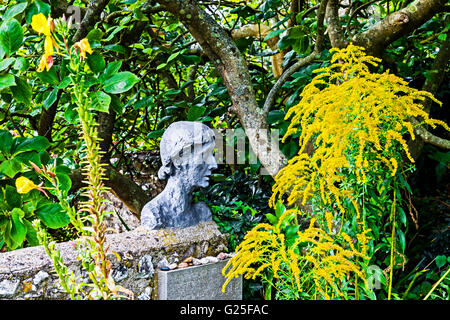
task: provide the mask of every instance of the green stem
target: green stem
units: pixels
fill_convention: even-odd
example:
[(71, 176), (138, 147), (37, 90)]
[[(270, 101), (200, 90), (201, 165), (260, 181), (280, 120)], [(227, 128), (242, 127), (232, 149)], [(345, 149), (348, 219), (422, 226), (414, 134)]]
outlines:
[(446, 277), (449, 273), (450, 272), (450, 268), (448, 268), (445, 274), (434, 284), (432, 288), (425, 297), (424, 300), (427, 300), (431, 294), (439, 285)]
[(393, 278), (394, 260), (394, 252), (395, 232), (395, 212), (396, 196), (396, 192), (394, 192), (394, 199), (391, 212), (391, 215), (390, 219), (392, 227), (391, 242), (390, 264), (390, 275), (388, 293), (388, 300), (391, 300), (392, 282)]

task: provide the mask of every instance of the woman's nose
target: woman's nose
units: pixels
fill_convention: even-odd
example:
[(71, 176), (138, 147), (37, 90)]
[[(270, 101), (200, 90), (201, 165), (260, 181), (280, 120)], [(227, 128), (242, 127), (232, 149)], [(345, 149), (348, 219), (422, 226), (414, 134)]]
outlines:
[(211, 156), (208, 159), (208, 165), (210, 169), (210, 170), (217, 169), (218, 167), (215, 157), (213, 155), (209, 155)]

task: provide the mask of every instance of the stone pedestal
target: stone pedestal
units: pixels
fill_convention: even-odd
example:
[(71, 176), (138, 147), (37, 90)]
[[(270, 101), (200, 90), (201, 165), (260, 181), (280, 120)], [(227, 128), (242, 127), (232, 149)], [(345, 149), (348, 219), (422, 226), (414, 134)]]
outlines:
[(242, 277), (232, 279), (226, 286), (225, 292), (222, 292), (222, 286), (225, 280), (222, 274), (222, 270), (228, 261), (226, 260), (213, 263), (168, 271), (158, 271), (158, 299), (163, 300), (242, 300)]
[[(179, 262), (188, 257), (201, 258), (208, 256), (215, 256), (221, 252), (226, 251), (227, 245), (226, 236), (220, 233), (215, 222), (205, 222), (192, 227), (180, 229), (166, 229), (149, 231), (139, 228), (129, 232), (108, 235), (105, 247), (109, 246), (109, 252), (108, 257), (112, 264), (114, 281), (134, 293), (134, 298), (143, 300), (157, 298), (156, 275), (162, 261), (170, 263)], [(0, 299), (69, 299), (68, 295), (60, 285), (52, 264), (41, 245), (3, 253), (0, 253)], [(73, 271), (78, 280), (88, 281), (87, 274), (82, 270), (80, 262), (76, 259), (78, 254), (73, 242), (66, 242), (57, 244), (64, 262), (69, 270)], [(209, 281), (223, 281), (218, 265), (215, 272), (210, 276), (218, 278)], [(214, 266), (208, 266), (208, 270), (213, 270)]]

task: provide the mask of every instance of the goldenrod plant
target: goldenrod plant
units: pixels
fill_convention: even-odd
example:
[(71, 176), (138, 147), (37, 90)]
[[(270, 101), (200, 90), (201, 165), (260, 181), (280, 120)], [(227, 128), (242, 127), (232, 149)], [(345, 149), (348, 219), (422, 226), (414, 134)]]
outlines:
[[(406, 264), (405, 243), (406, 214), (402, 208), (402, 194), (412, 193), (405, 179), (405, 173), (414, 169), (414, 161), (408, 149), (407, 136), (415, 139), (414, 126), (407, 119), (414, 117), (433, 127), (440, 125), (450, 131), (446, 123), (430, 118), (421, 103), (428, 98), (441, 105), (430, 93), (410, 88), (404, 80), (388, 72), (378, 73), (380, 59), (366, 55), (363, 48), (350, 44), (346, 48), (330, 50), (333, 55), (329, 66), (314, 70), (317, 74), (301, 93), (301, 101), (287, 112), (285, 120), (291, 120), (283, 141), (294, 134), (299, 135), (299, 151), (277, 175), (269, 204), (276, 209), (277, 216), (267, 215), (271, 224), (260, 224), (250, 231), (237, 249), (237, 253), (224, 270), (227, 280), (224, 286), (234, 277), (242, 274), (247, 278), (261, 277), (266, 285), (266, 298), (295, 299), (360, 299), (399, 298), (393, 290), (393, 270)], [(312, 223), (303, 231), (297, 223), (298, 215), (304, 215)], [(297, 204), (305, 205), (308, 201), (312, 209), (309, 213), (296, 209)], [(377, 272), (375, 281), (367, 282), (368, 270)], [(310, 155), (304, 151), (311, 142), (315, 151)], [(283, 203), (295, 208), (282, 212)], [(275, 295), (271, 293), (271, 288), (276, 288)], [(378, 285), (375, 289), (372, 282)]]
[[(79, 253), (78, 258), (81, 262), (83, 268), (89, 276), (91, 283), (76, 283), (73, 273), (69, 273), (62, 260), (54, 242), (38, 222), (33, 223), (38, 232), (38, 238), (44, 246), (54, 265), (62, 286), (70, 295), (71, 299), (116, 299), (128, 296), (132, 298), (132, 292), (115, 284), (112, 275), (111, 263), (107, 256), (109, 247), (105, 246), (106, 238), (106, 228), (103, 221), (106, 214), (103, 195), (108, 189), (104, 185), (104, 170), (101, 160), (101, 154), (97, 129), (97, 124), (94, 117), (96, 111), (107, 112), (111, 97), (100, 89), (93, 89), (93, 73), (87, 65), (86, 58), (94, 52), (86, 38), (70, 46), (66, 37), (69, 31), (68, 26), (61, 20), (57, 21), (40, 13), (32, 17), (31, 26), (36, 32), (45, 36), (44, 47), (45, 51), (40, 61), (37, 72), (49, 71), (53, 67), (54, 61), (53, 54), (67, 62), (68, 81), (65, 88), (71, 95), (72, 101), (76, 106), (81, 130), (80, 135), (84, 143), (82, 167), (86, 185), (82, 195), (86, 200), (81, 203), (79, 211), (72, 207), (67, 200), (67, 190), (61, 189), (56, 175), (52, 173), (51, 168), (42, 167), (32, 164), (33, 168), (50, 184), (49, 188), (58, 199), (62, 207), (67, 213), (80, 238), (76, 240), (76, 247)], [(125, 91), (137, 82), (137, 77), (128, 72), (122, 78), (119, 73), (116, 80), (120, 82), (121, 89), (110, 88), (110, 92)], [(16, 181), (18, 192), (26, 192), (40, 187), (22, 177)], [(103, 78), (111, 77), (115, 74), (109, 74)], [(84, 287), (91, 287), (91, 290), (85, 290)]]

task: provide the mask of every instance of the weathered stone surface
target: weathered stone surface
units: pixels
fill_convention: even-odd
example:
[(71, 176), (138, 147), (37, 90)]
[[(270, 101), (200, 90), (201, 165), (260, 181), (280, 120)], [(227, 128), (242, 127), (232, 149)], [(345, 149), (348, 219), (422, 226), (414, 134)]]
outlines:
[(232, 280), (228, 284), (224, 293), (222, 293), (222, 286), (225, 280), (222, 274), (222, 269), (226, 266), (227, 260), (218, 262), (210, 263), (204, 265), (192, 266), (185, 268), (168, 271), (158, 271), (158, 298), (161, 300), (242, 300), (242, 277), (236, 278)]
[[(109, 252), (108, 256), (112, 264), (113, 275), (118, 284), (134, 293), (136, 299), (148, 299), (157, 289), (151, 290), (156, 284), (155, 268), (159, 262), (178, 260), (194, 250), (191, 248), (206, 248), (206, 251), (196, 250), (193, 257), (198, 259), (212, 255), (216, 255), (226, 247), (226, 236), (220, 233), (215, 222), (202, 222), (195, 226), (182, 229), (163, 229), (150, 231), (140, 227), (130, 232), (108, 235), (105, 247), (109, 246)], [(41, 245), (3, 253), (0, 253), (0, 299), (68, 299), (68, 296), (60, 285), (52, 264)], [(55, 245), (60, 251), (64, 262), (81, 282), (82, 277), (86, 282), (90, 282), (86, 273), (82, 271), (80, 262), (76, 259), (77, 252), (73, 242), (65, 242)]]
[(6, 279), (0, 282), (0, 297), (3, 298), (9, 298), (13, 297), (19, 287), (20, 281), (20, 280), (16, 278), (14, 279)]

